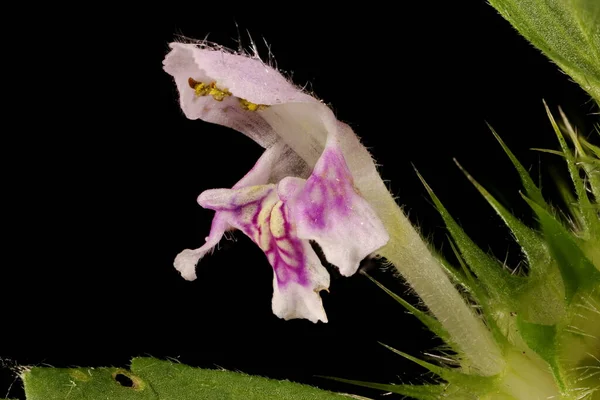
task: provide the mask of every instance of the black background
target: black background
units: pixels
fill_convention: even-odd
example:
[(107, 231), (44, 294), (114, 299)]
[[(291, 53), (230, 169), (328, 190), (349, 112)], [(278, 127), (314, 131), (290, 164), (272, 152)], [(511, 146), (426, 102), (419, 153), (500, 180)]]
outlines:
[[(180, 36), (209, 40), (237, 49), (239, 37), (247, 49), (249, 31), (265, 60), (269, 54), (262, 38), (270, 45), (278, 66), (299, 85), (310, 84), (309, 88), (334, 109), (340, 119), (351, 125), (382, 166), (380, 170), (394, 194), (426, 236), (445, 249), (445, 230), (411, 167), (412, 162), (476, 242), (515, 265), (519, 255), (503, 225), (451, 161), (455, 157), (500, 200), (528, 222), (531, 218), (519, 194), (518, 178), (484, 123), (489, 122), (536, 177), (540, 170), (544, 189), (552, 197), (552, 179), (545, 171), (558, 164), (554, 157), (530, 151), (531, 147), (557, 148), (541, 101), (545, 99), (554, 110), (559, 105), (588, 132), (585, 117), (593, 110), (586, 94), (522, 38), (483, 0), (457, 4), (440, 1), (398, 6), (398, 10), (372, 3), (326, 10), (324, 5), (270, 5), (254, 2), (245, 6), (173, 3), (128, 9), (103, 5), (31, 10), (30, 30), (23, 32), (25, 44), (10, 63), (16, 71), (5, 79), (17, 89), (4, 113), (10, 124), (4, 137), (4, 261), (0, 278), (2, 313), (0, 352), (2, 363), (0, 395), (4, 395), (13, 380), (12, 365), (90, 366), (126, 366), (132, 356), (173, 357), (193, 366), (219, 367), (377, 397), (380, 393), (315, 378), (316, 374), (382, 382), (423, 382), (422, 370), (379, 346), (380, 341), (416, 356), (440, 344), (391, 299), (361, 275), (343, 279), (332, 270), (331, 290), (323, 296), (329, 324), (279, 320), (271, 312), (272, 271), (262, 252), (240, 233), (199, 265), (197, 281), (185, 282), (171, 265), (178, 251), (203, 244), (213, 213), (196, 205), (196, 196), (207, 188), (230, 187), (252, 166), (261, 153), (259, 146), (237, 132), (186, 119), (178, 107), (176, 89), (161, 64), (170, 42)], [(399, 281), (375, 265), (370, 272), (397, 292), (411, 298)], [(14, 397), (24, 396), (19, 381), (7, 393)], [(46, 25), (36, 32), (38, 18)]]

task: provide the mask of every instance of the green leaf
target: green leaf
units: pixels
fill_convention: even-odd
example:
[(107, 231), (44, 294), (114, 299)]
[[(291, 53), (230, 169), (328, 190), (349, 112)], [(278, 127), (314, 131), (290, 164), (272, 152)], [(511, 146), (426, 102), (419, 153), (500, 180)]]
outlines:
[(564, 282), (566, 302), (570, 303), (577, 291), (597, 287), (600, 282), (600, 273), (585, 255), (573, 236), (551, 215), (547, 211), (531, 200), (523, 196), (537, 215), (542, 231), (557, 264)]
[(600, 104), (600, 2), (596, 0), (490, 0), (490, 4), (506, 19), (528, 40), (561, 68), (565, 72), (578, 83)]
[[(124, 400), (150, 399), (155, 400), (195, 400), (200, 399), (223, 400), (278, 400), (283, 399), (306, 400), (349, 399), (347, 395), (338, 394), (287, 381), (280, 381), (228, 371), (199, 369), (168, 361), (164, 361), (152, 358), (136, 358), (132, 360), (131, 371), (117, 368), (78, 368), (74, 369), (33, 367), (22, 373), (27, 400), (95, 400), (99, 399)], [(131, 387), (122, 385), (123, 379), (130, 379)]]
[[(126, 370), (117, 368), (79, 368), (73, 369), (32, 367), (21, 374), (25, 389), (27, 400), (92, 400), (102, 398), (107, 398), (113, 400), (154, 400), (159, 399), (158, 395), (146, 380)], [(132, 387), (124, 387), (116, 380), (119, 375), (131, 379)]]
[[(584, 35), (592, 45), (600, 43), (600, 5), (597, 1), (589, 0), (567, 0), (568, 7), (573, 11), (575, 21), (578, 23), (581, 30)], [(595, 53), (596, 59), (600, 58), (600, 49), (596, 48), (590, 50)]]

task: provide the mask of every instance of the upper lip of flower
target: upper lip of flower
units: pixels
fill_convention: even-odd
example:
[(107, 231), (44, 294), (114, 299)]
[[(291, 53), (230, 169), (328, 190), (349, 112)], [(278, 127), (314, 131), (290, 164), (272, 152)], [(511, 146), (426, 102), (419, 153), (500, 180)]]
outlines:
[(327, 259), (340, 268), (343, 275), (353, 275), (362, 259), (387, 243), (389, 237), (375, 210), (358, 192), (358, 188), (385, 190), (370, 156), (348, 126), (337, 121), (330, 109), (315, 98), (299, 90), (274, 69), (253, 58), (189, 44), (173, 43), (164, 63), (166, 71), (173, 76), (179, 90), (181, 107), (188, 118), (205, 120), (239, 130), (267, 149), (253, 168), (231, 189), (207, 190), (198, 197), (202, 207), (214, 209), (216, 213), (206, 244), (197, 250), (186, 250), (178, 255), (174, 266), (188, 279), (195, 279), (194, 267), (197, 261), (216, 245), (226, 230), (239, 229), (251, 238), (265, 253), (275, 271), (274, 284), (273, 311), (282, 318), (304, 318), (327, 321), (318, 292), (329, 287), (329, 276), (308, 242), (314, 239), (320, 244)]

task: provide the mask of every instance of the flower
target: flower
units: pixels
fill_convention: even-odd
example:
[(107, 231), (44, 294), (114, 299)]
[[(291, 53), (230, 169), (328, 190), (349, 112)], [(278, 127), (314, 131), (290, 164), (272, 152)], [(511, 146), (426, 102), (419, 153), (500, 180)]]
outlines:
[(314, 322), (327, 320), (319, 292), (329, 288), (329, 275), (310, 244), (311, 239), (319, 244), (328, 262), (338, 267), (341, 275), (350, 276), (357, 271), (360, 261), (386, 244), (389, 236), (376, 210), (377, 194), (386, 190), (377, 172), (371, 156), (348, 126), (338, 121), (326, 105), (294, 86), (276, 70), (255, 58), (204, 45), (172, 43), (170, 52), (164, 60), (164, 70), (174, 78), (179, 92), (181, 109), (189, 119), (199, 119), (229, 127), (244, 133), (266, 149), (253, 168), (230, 189), (211, 189), (199, 194), (198, 204), (216, 212), (205, 244), (196, 250), (186, 249), (175, 258), (174, 266), (186, 280), (196, 280), (195, 267), (199, 260), (216, 246), (227, 230), (240, 230), (262, 249), (274, 270), (272, 307), (275, 315), (283, 319), (305, 318)]

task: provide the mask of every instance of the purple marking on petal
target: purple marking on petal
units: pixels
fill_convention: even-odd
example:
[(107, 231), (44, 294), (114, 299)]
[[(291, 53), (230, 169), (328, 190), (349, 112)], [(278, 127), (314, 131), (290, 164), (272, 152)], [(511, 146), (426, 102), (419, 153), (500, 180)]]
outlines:
[(305, 286), (310, 283), (306, 272), (306, 256), (302, 241), (296, 236), (294, 226), (289, 219), (287, 207), (277, 196), (274, 185), (261, 185), (238, 189), (216, 189), (203, 192), (199, 198), (199, 202), (203, 207), (217, 211), (220, 215), (224, 215), (230, 225), (241, 231), (263, 250), (273, 268), (276, 275), (278, 284), (283, 286), (292, 281)]
[(352, 175), (348, 169), (342, 154), (334, 149), (327, 148), (322, 155), (313, 172), (307, 181), (302, 196), (304, 196), (304, 214), (313, 228), (324, 229), (327, 227), (326, 211), (328, 212), (335, 211), (344, 216), (352, 212), (351, 197), (355, 191)]
[(287, 208), (283, 202), (279, 201), (272, 209), (270, 219), (270, 226), (272, 237), (270, 249), (264, 253), (266, 253), (274, 269), (279, 286), (285, 286), (289, 281), (293, 281), (304, 286), (309, 286), (308, 276), (307, 278), (306, 258), (302, 241), (295, 234), (295, 229), (289, 219)]
[(354, 184), (354, 180), (337, 143), (333, 139), (328, 144), (315, 166), (311, 175), (305, 182), (297, 178), (285, 178), (279, 184), (277, 189), (279, 197), (285, 201), (291, 212), (291, 217), (295, 223), (298, 239), (316, 240), (325, 254), (327, 260), (338, 267), (342, 275), (349, 276), (356, 272), (361, 260), (387, 243), (389, 236), (376, 213), (371, 206), (358, 192)]
[(274, 185), (260, 185), (236, 189), (218, 189), (206, 191), (199, 196), (199, 202), (204, 207), (218, 210), (217, 214), (220, 220), (226, 221), (229, 226), (240, 230), (262, 249), (273, 269), (274, 275), (273, 282), (274, 286), (272, 306), (274, 314), (284, 319), (305, 318), (315, 322), (320, 320), (326, 322), (327, 318), (318, 291), (329, 288), (329, 274), (320, 262), (307, 240), (302, 240), (298, 237), (294, 222), (290, 217), (290, 210), (278, 196)]

